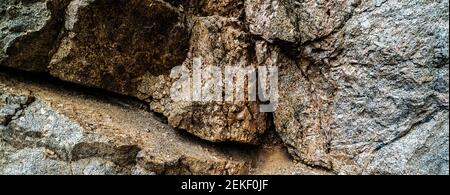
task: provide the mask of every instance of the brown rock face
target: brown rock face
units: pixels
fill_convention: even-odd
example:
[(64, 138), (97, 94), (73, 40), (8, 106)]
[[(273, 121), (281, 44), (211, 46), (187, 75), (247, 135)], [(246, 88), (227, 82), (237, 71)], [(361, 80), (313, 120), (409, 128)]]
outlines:
[[(66, 3), (64, 20), (50, 17), (50, 12), (44, 15), (45, 22), (60, 25), (60, 27), (53, 25), (53, 43), (51, 52), (47, 49), (37, 51), (46, 53), (50, 57), (33, 67), (24, 68), (28, 70), (51, 72), (50, 74), (63, 80), (88, 86), (101, 88), (120, 93), (137, 97), (148, 102), (153, 110), (164, 114), (173, 127), (184, 129), (204, 139), (212, 141), (233, 141), (245, 143), (257, 143), (259, 136), (266, 131), (266, 114), (258, 112), (258, 104), (245, 101), (236, 103), (230, 102), (173, 102), (170, 97), (170, 88), (175, 81), (169, 77), (172, 68), (182, 64), (192, 72), (192, 59), (199, 57), (203, 59), (203, 68), (207, 66), (215, 66), (223, 69), (227, 66), (244, 67), (253, 66), (252, 42), (246, 32), (245, 25), (238, 19), (243, 13), (243, 1), (197, 1), (189, 2), (150, 0), (115, 1), (97, 0), (93, 1), (83, 0), (74, 0)], [(59, 12), (64, 12), (64, 7), (57, 7)], [(28, 56), (20, 59), (37, 60)], [(31, 53), (35, 58), (41, 55)], [(22, 49), (20, 55), (27, 54)], [(5, 23), (11, 23), (10, 20), (5, 19)], [(206, 85), (208, 78), (201, 84)], [(38, 29), (40, 34), (46, 31)], [(10, 61), (8, 67), (15, 63)]]
[[(141, 83), (138, 88), (138, 97), (149, 102), (152, 110), (162, 113), (167, 117), (170, 125), (177, 128), (184, 129), (193, 134), (204, 139), (215, 142), (228, 141), (232, 141), (246, 143), (257, 143), (260, 135), (264, 133), (267, 127), (266, 114), (259, 112), (259, 107), (257, 102), (250, 102), (246, 101), (238, 102), (225, 102), (221, 92), (222, 101), (173, 101), (170, 96), (172, 84), (181, 78), (171, 78), (167, 75), (155, 76), (148, 74), (141, 77)], [(200, 68), (204, 71), (209, 67), (213, 66), (217, 68), (221, 71), (218, 75), (211, 77), (202, 75), (201, 86), (213, 84), (213, 87), (218, 87), (224, 89), (224, 85), (229, 85), (222, 76), (225, 66), (238, 67), (255, 67), (252, 63), (251, 45), (248, 35), (244, 32), (243, 25), (240, 21), (234, 18), (229, 18), (218, 16), (210, 16), (206, 17), (199, 17), (193, 18), (189, 53), (183, 64), (192, 79), (193, 65), (194, 58), (201, 59), (201, 64)], [(213, 80), (216, 76), (220, 76), (219, 81)]]
[[(227, 102), (223, 100), (223, 102), (174, 102), (166, 104), (164, 114), (168, 116), (169, 122), (172, 126), (184, 129), (202, 138), (213, 141), (233, 141), (247, 143), (257, 143), (260, 135), (264, 133), (266, 128), (266, 114), (259, 112), (259, 105), (255, 102)], [(192, 31), (191, 44), (189, 55), (183, 65), (192, 71), (194, 58), (202, 59), (202, 69), (212, 66), (218, 67), (222, 72), (226, 66), (239, 67), (251, 67), (251, 45), (247, 35), (243, 30), (243, 24), (236, 19), (217, 16), (211, 16), (209, 17), (200, 17), (195, 19)], [(219, 82), (213, 84), (223, 89), (225, 85), (230, 85), (233, 83), (227, 83), (223, 77)], [(213, 78), (203, 77), (202, 86), (208, 85)], [(249, 91), (246, 87), (244, 90)]]
[(179, 11), (163, 1), (141, 0), (124, 1), (126, 0), (108, 1), (104, 0), (88, 1), (78, 0), (70, 3), (67, 9), (63, 38), (57, 52), (53, 57), (49, 67), (50, 73), (55, 76), (65, 80), (85, 85), (98, 87), (125, 94), (134, 94), (136, 83), (136, 78), (146, 73), (154, 75), (167, 74), (171, 68), (182, 63), (186, 56), (188, 40), (189, 35), (185, 26), (183, 16)]
[[(285, 20), (276, 15), (284, 12), (288, 6), (273, 6), (267, 11), (257, 12), (256, 18), (249, 20), (256, 30), (252, 31), (266, 40), (274, 40), (278, 39), (290, 42), (289, 44), (273, 41), (274, 44), (261, 43), (261, 49), (255, 49), (262, 60), (280, 66), (280, 108), (274, 114), (276, 129), (293, 157), (309, 165), (322, 167), (343, 174), (448, 174), (448, 37), (448, 27), (447, 23), (448, 7), (444, 1), (430, 3), (393, 1), (346, 1), (346, 6), (336, 6), (338, 1), (306, 1), (300, 4), (308, 5), (295, 12), (303, 24), (298, 27), (299, 31), (292, 31), (289, 24), (279, 23), (283, 21), (297, 21), (287, 14)], [(295, 8), (296, 1), (282, 1)], [(267, 20), (275, 24), (267, 26), (260, 22)], [(315, 13), (315, 17), (307, 18), (304, 13)], [(320, 14), (328, 9), (330, 14)], [(425, 13), (437, 12), (439, 16)], [(262, 5), (247, 6), (251, 9)], [(278, 19), (269, 20), (273, 16)]]
[(320, 75), (320, 71), (326, 71), (320, 67), (316, 67), (308, 73), (306, 78), (303, 68), (309, 64), (300, 64), (306, 61), (292, 59), (286, 56), (279, 48), (262, 41), (256, 43), (258, 62), (269, 66), (278, 66), (280, 70), (279, 77), (280, 81), (280, 90), (279, 94), (280, 98), (279, 107), (274, 113), (276, 129), (288, 147), (289, 152), (296, 158), (301, 160), (305, 163), (314, 166), (329, 168), (328, 150), (327, 148), (331, 131), (329, 123), (332, 118), (329, 107), (332, 103), (328, 101), (332, 98), (334, 88)]
[(89, 95), (65, 90), (60, 86), (38, 83), (28, 83), (0, 74), (0, 174), (125, 174), (245, 174), (250, 172), (250, 160), (247, 154), (231, 149), (220, 148), (207, 143), (180, 135), (177, 131), (160, 122), (150, 113), (132, 106), (119, 105), (114, 99), (99, 98)]

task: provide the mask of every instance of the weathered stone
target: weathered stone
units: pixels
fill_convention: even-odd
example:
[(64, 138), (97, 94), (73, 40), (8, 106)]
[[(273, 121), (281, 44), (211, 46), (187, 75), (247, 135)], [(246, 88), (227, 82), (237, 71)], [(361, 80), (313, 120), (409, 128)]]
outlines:
[[(176, 79), (170, 77), (171, 68), (182, 64), (192, 73), (194, 58), (202, 58), (202, 66), (235, 67), (279, 66), (279, 107), (273, 114), (275, 128), (289, 152), (299, 164), (289, 161), (277, 161), (277, 152), (260, 156), (252, 173), (281, 174), (327, 174), (331, 172), (341, 174), (448, 174), (448, 114), (449, 106), (448, 41), (449, 21), (448, 1), (352, 0), (191, 0), (112, 0), (3, 0), (0, 4), (0, 65), (26, 70), (49, 72), (60, 79), (136, 97), (147, 102), (152, 110), (163, 114), (172, 127), (182, 129), (203, 139), (216, 142), (229, 141), (245, 143), (258, 143), (269, 128), (272, 117), (258, 111), (258, 102), (175, 102), (170, 97), (170, 89)], [(6, 80), (0, 90), (0, 173), (9, 174), (206, 174), (234, 174), (248, 172), (248, 162), (222, 151), (216, 146), (183, 136), (154, 120), (151, 114), (131, 108), (124, 108), (76, 94), (25, 84), (18, 86)], [(210, 85), (211, 77), (202, 80), (202, 86)], [(225, 86), (231, 84), (218, 81), (211, 85)]]
[(331, 120), (331, 118), (328, 107), (331, 103), (329, 102), (330, 94), (328, 92), (334, 90), (327, 82), (326, 78), (320, 75), (320, 70), (313, 70), (319, 72), (316, 74), (309, 74), (307, 78), (301, 67), (306, 65), (298, 64), (298, 62), (290, 59), (282, 53), (280, 49), (264, 42), (258, 42), (256, 46), (257, 49), (258, 63), (270, 66), (279, 66), (280, 70), (279, 79), (280, 84), (278, 109), (274, 113), (275, 124), (277, 130), (293, 156), (312, 166), (319, 166), (331, 169), (327, 155), (327, 145), (331, 129), (326, 120)]
[(189, 13), (195, 16), (211, 16), (216, 15), (228, 17), (239, 17), (243, 15), (244, 9), (244, 0), (165, 0), (175, 6), (181, 7), (184, 11)]
[[(3, 119), (0, 128), (1, 145), (0, 154), (0, 174), (150, 174), (154, 173), (163, 174), (243, 174), (249, 171), (249, 160), (244, 152), (237, 155), (231, 154), (225, 149), (182, 136), (174, 130), (159, 122), (148, 112), (134, 108), (117, 105), (101, 99), (62, 90), (53, 86), (23, 83), (1, 75), (1, 96), (9, 100), (1, 104), (0, 111), (10, 118), (6, 123)], [(28, 101), (29, 97), (33, 97), (32, 101)]]
[[(68, 4), (64, 25), (58, 47), (48, 67), (48, 71), (54, 76), (64, 80), (88, 86), (97, 87), (120, 93), (137, 97), (143, 100), (148, 101), (154, 111), (162, 113), (169, 118), (169, 123), (174, 127), (184, 129), (204, 139), (212, 141), (234, 141), (246, 143), (256, 143), (260, 134), (264, 133), (266, 127), (265, 114), (257, 112), (258, 108), (256, 104), (245, 102), (235, 104), (221, 103), (205, 104), (174, 102), (169, 98), (172, 81), (169, 77), (170, 70), (175, 66), (183, 64), (187, 67), (191, 66), (193, 57), (203, 57), (203, 65), (208, 66), (217, 66), (223, 68), (228, 65), (245, 67), (251, 65), (251, 57), (249, 41), (242, 23), (236, 17), (243, 12), (243, 1), (225, 1), (218, 3), (214, 1), (199, 1), (193, 2), (192, 7), (178, 7), (186, 4), (169, 1), (171, 4), (158, 0), (109, 1), (99, 0), (74, 0)], [(189, 23), (192, 23), (191, 35), (188, 28)], [(207, 15), (207, 17), (195, 17), (195, 15)], [(190, 36), (189, 56), (187, 57)], [(191, 15), (185, 17), (184, 11)], [(194, 10), (190, 8), (200, 8)], [(227, 15), (223, 17), (218, 15)]]
[[(257, 143), (259, 138), (266, 131), (266, 114), (260, 112), (257, 102), (239, 101), (241, 102), (230, 102), (226, 101), (221, 92), (221, 100), (189, 102), (190, 101), (179, 101), (175, 102), (170, 99), (170, 87), (173, 81), (169, 85), (166, 78), (166, 84), (158, 84), (153, 86), (165, 86), (160, 90), (156, 90), (151, 103), (151, 108), (156, 111), (164, 113), (168, 118), (169, 124), (180, 129), (184, 129), (193, 134), (204, 139), (216, 142), (221, 141), (232, 141), (246, 143)], [(222, 72), (226, 66), (239, 67), (252, 67), (250, 49), (251, 45), (248, 41), (248, 37), (242, 28), (242, 24), (236, 19), (217, 16), (195, 18), (192, 30), (191, 45), (187, 59), (182, 65), (192, 72), (194, 58), (201, 59), (201, 67), (205, 72), (205, 68), (213, 66), (218, 67)], [(222, 78), (220, 81), (212, 83), (217, 87), (224, 89), (224, 85), (231, 85)], [(201, 86), (208, 85), (214, 77), (209, 78), (202, 76)], [(144, 87), (156, 82), (144, 82)], [(160, 99), (161, 91), (165, 92)]]
[[(247, 143), (256, 143), (259, 134), (263, 133), (265, 129), (264, 115), (256, 113), (257, 106), (242, 104), (232, 111), (228, 109), (232, 105), (181, 105), (168, 99), (171, 82), (168, 77), (171, 68), (181, 64), (181, 60), (185, 60), (184, 65), (192, 62), (192, 57), (186, 58), (188, 34), (183, 22), (183, 15), (176, 9), (163, 2), (157, 1), (150, 3), (143, 1), (125, 1), (117, 3), (78, 1), (72, 1), (68, 8), (65, 28), (67, 32), (58, 51), (54, 56), (50, 66), (51, 74), (65, 80), (91, 86), (99, 87), (124, 94), (133, 95), (149, 101), (153, 110), (163, 113), (168, 116), (169, 122), (173, 127), (184, 129), (204, 139), (214, 141), (235, 141)], [(226, 65), (242, 64), (249, 65), (248, 46), (240, 22), (236, 19), (214, 16), (210, 17), (193, 19), (194, 25), (192, 30), (190, 56), (204, 55), (204, 64), (222, 67)], [(254, 116), (247, 114), (237, 121), (236, 114), (246, 111)], [(109, 20), (108, 16), (114, 12), (114, 20)], [(208, 3), (205, 9), (215, 4)], [(162, 48), (160, 42), (166, 43)]]
[(189, 34), (185, 26), (183, 14), (166, 2), (158, 0), (133, 0), (129, 1), (123, 0), (108, 1), (104, 0), (73, 0), (67, 8), (63, 37), (57, 52), (53, 57), (49, 67), (50, 73), (55, 76), (64, 80), (90, 86), (98, 87), (119, 93), (133, 95), (138, 82), (137, 78), (147, 73), (154, 75), (168, 74), (173, 67), (181, 64), (186, 56), (188, 46)]
[(327, 36), (299, 45), (297, 56), (293, 56), (275, 45), (262, 43), (261, 47), (267, 50), (256, 49), (263, 60), (280, 66), (280, 108), (274, 113), (277, 130), (294, 157), (310, 165), (319, 166), (343, 174), (448, 174), (448, 84), (448, 1), (426, 2), (407, 2), (391, 0), (393, 1), (367, 1), (360, 4), (342, 26)]
[(245, 4), (245, 12), (249, 26), (250, 32), (255, 35), (259, 35), (266, 40), (271, 42), (278, 41), (292, 43), (303, 43), (319, 39), (328, 35), (340, 28), (350, 16), (354, 8), (361, 1), (357, 0), (308, 0), (304, 1), (292, 0), (248, 0)]
[(57, 42), (57, 38), (63, 23), (64, 13), (64, 9), (70, 0), (29, 0), (25, 1), (19, 0), (3, 0), (0, 4), (0, 65), (4, 66), (8, 66), (25, 70), (36, 71), (45, 71), (51, 58), (52, 54)]

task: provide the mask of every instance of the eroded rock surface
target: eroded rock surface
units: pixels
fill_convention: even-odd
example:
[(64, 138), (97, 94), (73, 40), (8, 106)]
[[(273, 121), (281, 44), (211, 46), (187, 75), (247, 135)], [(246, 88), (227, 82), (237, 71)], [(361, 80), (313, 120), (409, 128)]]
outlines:
[[(170, 92), (169, 87), (165, 87), (165, 98), (151, 103), (152, 108), (156, 111), (164, 113), (168, 118), (169, 123), (174, 127), (185, 129), (189, 132), (202, 138), (212, 141), (231, 141), (256, 144), (267, 128), (266, 113), (259, 112), (259, 107), (257, 102), (238, 101), (234, 102), (225, 101), (222, 93), (219, 94), (219, 98), (208, 101), (193, 102), (185, 101), (172, 101), (169, 96)], [(232, 85), (232, 83), (226, 83), (226, 79), (222, 76), (225, 66), (236, 67), (252, 67), (250, 50), (251, 46), (248, 35), (244, 32), (242, 23), (235, 18), (227, 18), (219, 16), (211, 16), (195, 18), (192, 30), (191, 44), (189, 54), (183, 65), (188, 70), (192, 73), (195, 59), (201, 60), (202, 76), (201, 86), (208, 86), (211, 88), (220, 88), (224, 89), (224, 85)], [(220, 70), (219, 75), (211, 75), (203, 74), (212, 66)], [(221, 77), (221, 79), (215, 80), (217, 77)], [(206, 91), (202, 89), (203, 95)], [(165, 86), (171, 86), (171, 84)]]
[[(195, 1), (189, 2), (153, 0), (112, 1), (98, 0), (74, 0), (66, 3), (67, 7), (58, 7), (58, 12), (66, 13), (56, 20), (51, 17), (51, 12), (45, 9), (41, 20), (59, 24), (51, 26), (54, 41), (51, 52), (47, 49), (38, 52), (45, 52), (48, 58), (44, 61), (25, 69), (36, 71), (45, 71), (63, 80), (133, 96), (149, 102), (153, 110), (165, 114), (169, 119), (169, 123), (174, 127), (184, 129), (204, 139), (215, 142), (224, 141), (233, 141), (245, 143), (257, 143), (260, 135), (265, 132), (265, 114), (256, 112), (256, 105), (246, 102), (223, 105), (172, 102), (169, 97), (170, 87), (174, 81), (169, 78), (171, 69), (182, 64), (189, 67), (195, 57), (203, 57), (205, 66), (251, 66), (250, 42), (243, 23), (238, 19), (244, 12), (244, 1)], [(24, 12), (19, 17), (5, 18), (4, 25), (10, 25), (17, 21), (28, 21)], [(15, 62), (5, 62), (9, 66), (22, 68)], [(34, 57), (39, 55), (33, 53), (33, 58), (26, 57), (31, 61), (36, 61)], [(29, 9), (18, 2), (18, 8)], [(4, 34), (9, 36), (9, 31)], [(18, 53), (26, 53), (22, 50)]]
[(0, 65), (4, 66), (8, 66), (25, 70), (36, 71), (46, 71), (47, 67), (56, 47), (58, 39), (57, 38), (63, 23), (65, 6), (68, 4), (69, 0), (3, 0), (0, 4)]
[(303, 43), (319, 39), (328, 35), (342, 27), (346, 21), (351, 15), (355, 7), (361, 1), (357, 0), (307, 0), (303, 1), (295, 0), (248, 0), (245, 4), (245, 11), (251, 34), (260, 36), (270, 42), (277, 42), (294, 44)]
[(247, 154), (221, 148), (181, 135), (166, 125), (156, 120), (152, 114), (140, 109), (118, 105), (102, 99), (63, 90), (59, 87), (25, 83), (1, 75), (0, 118), (0, 135), (1, 139), (0, 156), (0, 174), (7, 174), (177, 174), (243, 174), (249, 172), (250, 164)]
[[(296, 50), (287, 52), (276, 46), (263, 43), (260, 56), (270, 59), (281, 67), (280, 80), (280, 109), (275, 112), (275, 121), (278, 131), (294, 157), (310, 165), (318, 166), (344, 174), (448, 174), (448, 67), (448, 1), (426, 2), (393, 1), (372, 1), (360, 2), (341, 27), (329, 35), (300, 45)], [(270, 29), (266, 33), (276, 36)]]
[(134, 95), (139, 76), (148, 73), (156, 75), (168, 74), (173, 67), (182, 63), (186, 56), (189, 34), (184, 22), (184, 17), (177, 9), (162, 1), (154, 0), (134, 0), (130, 1), (118, 0), (114, 1), (98, 0), (94, 1), (86, 0), (76, 0), (70, 2), (67, 8), (62, 41), (49, 66), (50, 73), (56, 77), (69, 81), (85, 85), (102, 88), (120, 93)]
[[(260, 144), (261, 138), (270, 128), (272, 115), (259, 112), (258, 102), (225, 103), (217, 102), (177, 102), (170, 98), (170, 89), (176, 79), (170, 77), (170, 69), (181, 64), (192, 74), (194, 59), (201, 58), (203, 66), (234, 67), (276, 66), (279, 70), (279, 105), (273, 116), (276, 130), (292, 157), (302, 164), (288, 163), (279, 168), (258, 171), (267, 173), (309, 173), (368, 174), (448, 174), (448, 122), (449, 98), (448, 49), (449, 15), (448, 0), (432, 1), (370, 0), (222, 0), (131, 0), (32, 0), (28, 1), (4, 0), (0, 5), (0, 65), (31, 71), (47, 72), (60, 79), (136, 97), (148, 103), (151, 110), (163, 114), (171, 127), (184, 130), (206, 141)], [(99, 111), (82, 107), (88, 103), (72, 100), (71, 94), (59, 102), (75, 101), (70, 109), (86, 109), (81, 114), (55, 106), (47, 95), (11, 92), (3, 92), (0, 119), (3, 139), (0, 143), (0, 165), (4, 173), (54, 173), (67, 167), (74, 173), (187, 173), (240, 173), (247, 168), (241, 161), (227, 160), (227, 155), (203, 150), (212, 146), (187, 142), (173, 134), (165, 135), (171, 129), (164, 126), (161, 131), (135, 131), (156, 126), (151, 116), (121, 109), (114, 112), (130, 114), (115, 120), (127, 120), (132, 130), (107, 119), (91, 122), (97, 118)], [(200, 84), (224, 86), (231, 84), (206, 78)], [(87, 131), (100, 136), (103, 141), (84, 142), (93, 139)], [(49, 121), (49, 118), (65, 118), (63, 124)], [(137, 133), (149, 134), (151, 138), (137, 138)], [(157, 154), (163, 151), (172, 155), (168, 158)], [(39, 121), (36, 126), (26, 123), (33, 119)], [(53, 132), (61, 132), (59, 136), (47, 136)], [(13, 163), (25, 158), (25, 164)], [(131, 150), (134, 157), (123, 155)], [(89, 127), (98, 124), (107, 128)], [(167, 143), (158, 139), (175, 140)], [(87, 151), (100, 151), (94, 155)], [(137, 117), (138, 124), (131, 117)]]
[(184, 11), (195, 16), (211, 16), (216, 15), (228, 17), (233, 17), (237, 18), (242, 16), (244, 12), (244, 0), (165, 0), (168, 2), (177, 7), (181, 7)]

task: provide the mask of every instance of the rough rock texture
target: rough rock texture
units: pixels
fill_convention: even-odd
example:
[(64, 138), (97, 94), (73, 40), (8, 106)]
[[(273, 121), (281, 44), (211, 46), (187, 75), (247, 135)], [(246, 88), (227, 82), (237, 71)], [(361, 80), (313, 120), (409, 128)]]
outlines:
[[(208, 101), (202, 102), (175, 102), (171, 101), (169, 96), (170, 92), (166, 87), (165, 99), (151, 103), (151, 108), (156, 111), (164, 113), (168, 118), (169, 123), (174, 127), (184, 129), (204, 139), (212, 141), (233, 141), (247, 143), (256, 143), (267, 128), (266, 119), (266, 114), (259, 112), (259, 108), (256, 102), (212, 102)], [(192, 31), (189, 54), (183, 66), (192, 72), (194, 58), (199, 58), (202, 62), (201, 68), (206, 71), (208, 67), (213, 66), (223, 69), (227, 66), (240, 67), (247, 67), (252, 66), (251, 61), (250, 46), (247, 35), (243, 30), (242, 23), (235, 18), (225, 18), (220, 16), (196, 17)], [(213, 81), (214, 76), (202, 75), (202, 86), (213, 85), (210, 87), (222, 87), (229, 84), (223, 78), (218, 82)]]
[(183, 15), (176, 9), (164, 2), (156, 0), (134, 0), (130, 1), (120, 0), (114, 1), (98, 0), (94, 1), (88, 0), (74, 0), (68, 5), (64, 27), (63, 38), (57, 52), (53, 57), (49, 67), (51, 74), (61, 79), (86, 85), (98, 87), (124, 94), (134, 94), (138, 77), (146, 73), (154, 75), (168, 74), (171, 68), (180, 64), (185, 59), (189, 34), (183, 22)]
[[(272, 160), (284, 155), (272, 151), (260, 156), (252, 173), (283, 174), (297, 173), (304, 174), (449, 174), (448, 136), (449, 110), (449, 0), (423, 1), (380, 0), (114, 0), (3, 0), (0, 4), (0, 65), (31, 71), (47, 72), (60, 79), (135, 97), (146, 102), (152, 111), (163, 114), (172, 128), (183, 129), (201, 139), (216, 142), (264, 144), (266, 134), (270, 132), (272, 124), (292, 157), (301, 163)], [(136, 174), (149, 172), (164, 173), (220, 173), (241, 173), (248, 169), (246, 162), (227, 160), (227, 155), (201, 148), (221, 148), (195, 140), (186, 141), (175, 134), (165, 135), (172, 130), (166, 126), (159, 131), (139, 131), (156, 125), (150, 115), (125, 109), (111, 113), (128, 113), (111, 121), (103, 120), (92, 122), (100, 112), (93, 108), (84, 114), (68, 111), (51, 103), (46, 95), (24, 94), (3, 90), (0, 123), (3, 127), (0, 144), (0, 172), (47, 173), (69, 173)], [(273, 115), (259, 112), (258, 102), (177, 102), (170, 98), (170, 88), (176, 80), (170, 78), (170, 70), (177, 65), (184, 65), (188, 72), (193, 73), (193, 60), (200, 57), (204, 65), (244, 67), (275, 66), (279, 67), (279, 105)], [(85, 133), (91, 132), (109, 144), (92, 145), (78, 140), (93, 139)], [(202, 80), (201, 86), (228, 86), (225, 81), (212, 82), (214, 75)], [(72, 153), (81, 142), (81, 149), (94, 148), (102, 155)], [(48, 121), (48, 116), (64, 118), (65, 124)], [(79, 100), (68, 110), (82, 107), (88, 103)], [(76, 101), (79, 96), (68, 95), (62, 102)], [(18, 119), (35, 119), (37, 125), (31, 125)], [(150, 138), (137, 138), (137, 132), (151, 134)], [(135, 147), (139, 148), (133, 157), (124, 155), (127, 150), (135, 151)], [(125, 120), (131, 127), (115, 124), (116, 120)], [(108, 107), (101, 103), (91, 103), (91, 107)], [(88, 124), (106, 126), (107, 128), (91, 128)], [(162, 151), (173, 155), (169, 157), (158, 155)], [(41, 114), (32, 109), (48, 110)], [(23, 164), (18, 164), (19, 159), (26, 159)], [(274, 163), (264, 163), (265, 158)]]
[(46, 71), (47, 67), (52, 56), (53, 51), (56, 47), (57, 39), (64, 16), (64, 9), (70, 0), (3, 0), (0, 4), (0, 65), (13, 67), (25, 70), (40, 71)]
[(180, 7), (186, 12), (195, 16), (209, 16), (216, 15), (230, 17), (239, 17), (243, 15), (244, 11), (244, 0), (165, 0), (175, 6)]
[(270, 42), (291, 43), (304, 43), (322, 38), (330, 34), (342, 26), (350, 16), (359, 0), (333, 0), (327, 1), (323, 0), (307, 0), (303, 1), (293, 0), (247, 0), (245, 6), (245, 11), (251, 34), (260, 36)]
[[(65, 12), (64, 20), (51, 18), (51, 13), (42, 6), (45, 13), (35, 26), (44, 22), (56, 24), (50, 27), (53, 35), (39, 28), (39, 33), (51, 36), (54, 40), (50, 53), (50, 48), (37, 51), (46, 53), (45, 61), (40, 54), (31, 53), (32, 57), (22, 57), (33, 62), (35, 57), (40, 57), (42, 62), (24, 68), (16, 62), (5, 62), (6, 65), (34, 71), (45, 71), (63, 80), (133, 96), (149, 102), (153, 110), (166, 116), (173, 127), (184, 129), (204, 139), (211, 141), (233, 141), (245, 143), (257, 143), (260, 135), (266, 131), (265, 114), (257, 112), (256, 104), (246, 102), (221, 105), (200, 103), (188, 104), (171, 101), (169, 96), (170, 88), (173, 82), (169, 77), (171, 69), (178, 65), (190, 66), (194, 57), (203, 57), (205, 66), (251, 66), (250, 42), (242, 22), (238, 19), (244, 12), (244, 2), (232, 0), (228, 1), (205, 0), (191, 1), (134, 0), (130, 1), (120, 0), (109, 1), (103, 0), (74, 0), (66, 3), (67, 7), (58, 7), (58, 12)], [(17, 21), (28, 22), (27, 14), (17, 17), (5, 18), (3, 24), (10, 25)], [(30, 9), (18, 3), (19, 8)], [(3, 34), (13, 36), (8, 31)], [(28, 52), (20, 50), (21, 55)], [(30, 44), (26, 47), (36, 47)]]
[(237, 153), (232, 149), (219, 148), (192, 138), (181, 135), (174, 130), (156, 120), (152, 114), (131, 106), (119, 105), (105, 99), (100, 99), (90, 96), (63, 90), (59, 87), (25, 83), (0, 74), (0, 174), (155, 174), (243, 174), (249, 172), (250, 165), (245, 153)]
[[(61, 174), (90, 175), (114, 175), (119, 174), (136, 175), (171, 174), (332, 174), (326, 171), (309, 167), (303, 164), (292, 161), (282, 146), (276, 141), (267, 141), (268, 145), (263, 147), (245, 146), (215, 145), (200, 140), (185, 133), (181, 133), (160, 122), (153, 114), (139, 108), (142, 103), (94, 90), (77, 87), (76, 91), (63, 89), (59, 83), (51, 84), (47, 81), (27, 81), (21, 76), (10, 76), (0, 72), (0, 174), (57, 175)], [(268, 140), (272, 140), (276, 137), (267, 137)]]
[[(350, 15), (345, 17), (331, 14), (324, 21), (338, 21), (345, 20), (342, 25), (328, 26), (329, 30), (321, 30), (321, 32), (333, 32), (326, 36), (311, 29), (299, 30), (300, 34), (310, 38), (288, 39), (290, 31), (280, 27), (276, 33), (269, 28), (262, 33), (254, 32), (268, 39), (276, 38), (296, 44), (298, 48), (288, 50), (266, 43), (261, 43), (261, 49), (257, 49), (264, 61), (280, 66), (280, 109), (275, 112), (275, 121), (277, 130), (294, 157), (309, 165), (322, 167), (343, 174), (448, 174), (448, 76), (448, 1), (422, 2), (391, 1), (369, 1), (352, 3), (356, 8), (336, 7), (329, 1), (315, 1), (319, 7), (326, 7), (330, 13), (348, 12), (341, 9), (349, 10)], [(265, 15), (272, 15), (266, 11), (255, 16), (254, 21), (264, 21)], [(250, 23), (257, 29), (264, 29), (265, 23)], [(272, 8), (275, 14), (283, 12), (284, 7)], [(307, 28), (315, 24), (313, 20), (298, 28)], [(310, 37), (306, 31), (315, 35)]]

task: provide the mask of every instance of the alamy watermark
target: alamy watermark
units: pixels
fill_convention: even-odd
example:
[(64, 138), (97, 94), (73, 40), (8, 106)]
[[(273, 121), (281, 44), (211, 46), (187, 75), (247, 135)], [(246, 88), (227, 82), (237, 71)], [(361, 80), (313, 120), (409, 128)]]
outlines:
[(224, 69), (216, 66), (203, 66), (201, 57), (195, 57), (193, 61), (191, 70), (184, 66), (178, 66), (173, 68), (169, 76), (176, 81), (172, 85), (170, 93), (171, 99), (175, 101), (204, 102), (223, 102), (234, 103), (246, 101), (253, 102), (260, 101), (260, 112), (274, 112), (278, 105), (278, 67), (274, 66), (243, 67), (229, 66), (225, 66)]

